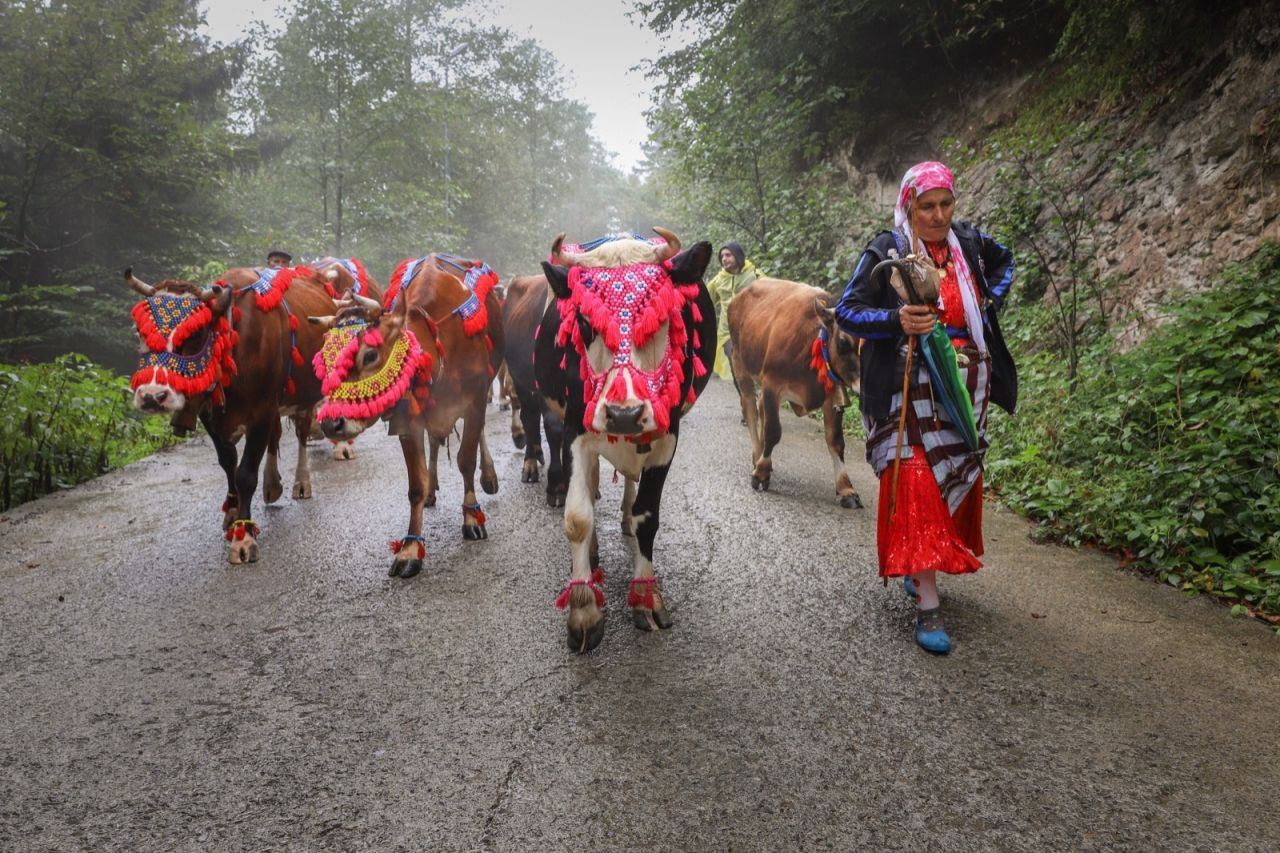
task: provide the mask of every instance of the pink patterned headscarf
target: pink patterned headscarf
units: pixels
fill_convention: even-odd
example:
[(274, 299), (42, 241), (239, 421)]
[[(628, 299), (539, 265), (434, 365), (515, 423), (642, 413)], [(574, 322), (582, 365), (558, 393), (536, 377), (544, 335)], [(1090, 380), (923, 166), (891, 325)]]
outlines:
[(894, 209), (894, 217), (895, 227), (901, 228), (908, 220), (909, 206), (913, 198), (933, 189), (944, 188), (955, 194), (955, 181), (953, 173), (946, 165), (937, 161), (926, 161), (917, 164), (908, 169), (902, 180), (898, 199)]

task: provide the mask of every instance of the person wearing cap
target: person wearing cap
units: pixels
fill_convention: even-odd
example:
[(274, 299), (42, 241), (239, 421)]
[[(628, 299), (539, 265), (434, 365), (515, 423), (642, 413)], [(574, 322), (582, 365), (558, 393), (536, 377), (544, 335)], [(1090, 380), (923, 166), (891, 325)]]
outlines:
[(728, 379), (732, 377), (729, 354), (730, 338), (728, 323), (728, 307), (734, 296), (749, 284), (764, 275), (746, 256), (744, 249), (737, 242), (728, 242), (719, 250), (719, 260), (722, 268), (712, 279), (707, 286), (718, 316), (717, 343), (714, 370), (721, 378)]
[[(969, 223), (953, 219), (956, 203), (954, 175), (943, 163), (930, 160), (911, 167), (904, 175), (894, 213), (894, 230), (879, 232), (864, 250), (835, 310), (841, 329), (863, 339), (860, 363), (860, 407), (866, 434), (866, 457), (880, 481), (877, 539), (880, 577), (903, 577), (903, 589), (918, 607), (914, 639), (927, 652), (946, 654), (952, 641), (941, 616), (937, 574), (964, 574), (981, 568), (983, 465), (987, 443), (985, 426), (990, 402), (1013, 413), (1017, 396), (1016, 367), (1000, 332), (997, 315), (1014, 282), (1012, 251)], [(978, 441), (975, 450), (937, 399), (928, 367), (916, 341), (941, 322), (956, 354), (958, 369), (970, 398)], [(910, 304), (898, 293), (884, 260), (911, 256), (938, 278), (937, 299), (929, 304)]]
[(287, 266), (291, 263), (292, 257), (290, 254), (281, 250), (271, 250), (267, 255), (267, 267), (271, 269), (279, 269)]

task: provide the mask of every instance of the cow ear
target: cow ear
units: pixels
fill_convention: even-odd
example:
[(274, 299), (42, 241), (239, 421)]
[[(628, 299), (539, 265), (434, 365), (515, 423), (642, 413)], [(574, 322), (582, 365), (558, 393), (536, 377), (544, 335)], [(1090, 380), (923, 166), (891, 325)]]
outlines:
[(324, 316), (308, 316), (307, 320), (309, 324), (322, 327), (326, 331), (330, 330), (333, 326), (336, 319), (336, 315), (328, 315)]
[(544, 261), (542, 267), (548, 281), (557, 298), (568, 299), (571, 294), (568, 279), (568, 270), (564, 267)]
[(672, 265), (670, 273), (672, 281), (677, 284), (695, 284), (700, 283), (711, 258), (712, 250), (711, 244), (706, 241), (700, 241), (688, 249), (680, 253), (671, 261)]

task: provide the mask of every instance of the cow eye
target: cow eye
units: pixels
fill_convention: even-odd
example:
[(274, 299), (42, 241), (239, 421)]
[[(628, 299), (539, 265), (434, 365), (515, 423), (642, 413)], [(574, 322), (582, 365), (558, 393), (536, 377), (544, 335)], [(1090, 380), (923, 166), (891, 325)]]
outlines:
[(363, 366), (368, 366), (374, 364), (378, 358), (378, 351), (375, 349), (367, 349), (363, 354), (361, 358)]
[(589, 346), (595, 337), (595, 333), (587, 319), (580, 314), (576, 317), (581, 337), (585, 346)]

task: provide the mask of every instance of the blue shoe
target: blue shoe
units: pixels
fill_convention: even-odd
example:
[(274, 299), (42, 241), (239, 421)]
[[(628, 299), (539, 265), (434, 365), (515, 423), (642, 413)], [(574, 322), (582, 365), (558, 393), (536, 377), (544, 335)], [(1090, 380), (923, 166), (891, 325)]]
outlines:
[(906, 576), (903, 580), (902, 587), (907, 596), (915, 603), (919, 603), (920, 597), (912, 576)]
[(940, 607), (918, 612), (915, 631), (915, 638), (918, 645), (925, 650), (934, 654), (947, 654), (951, 648), (951, 641), (940, 615)]

